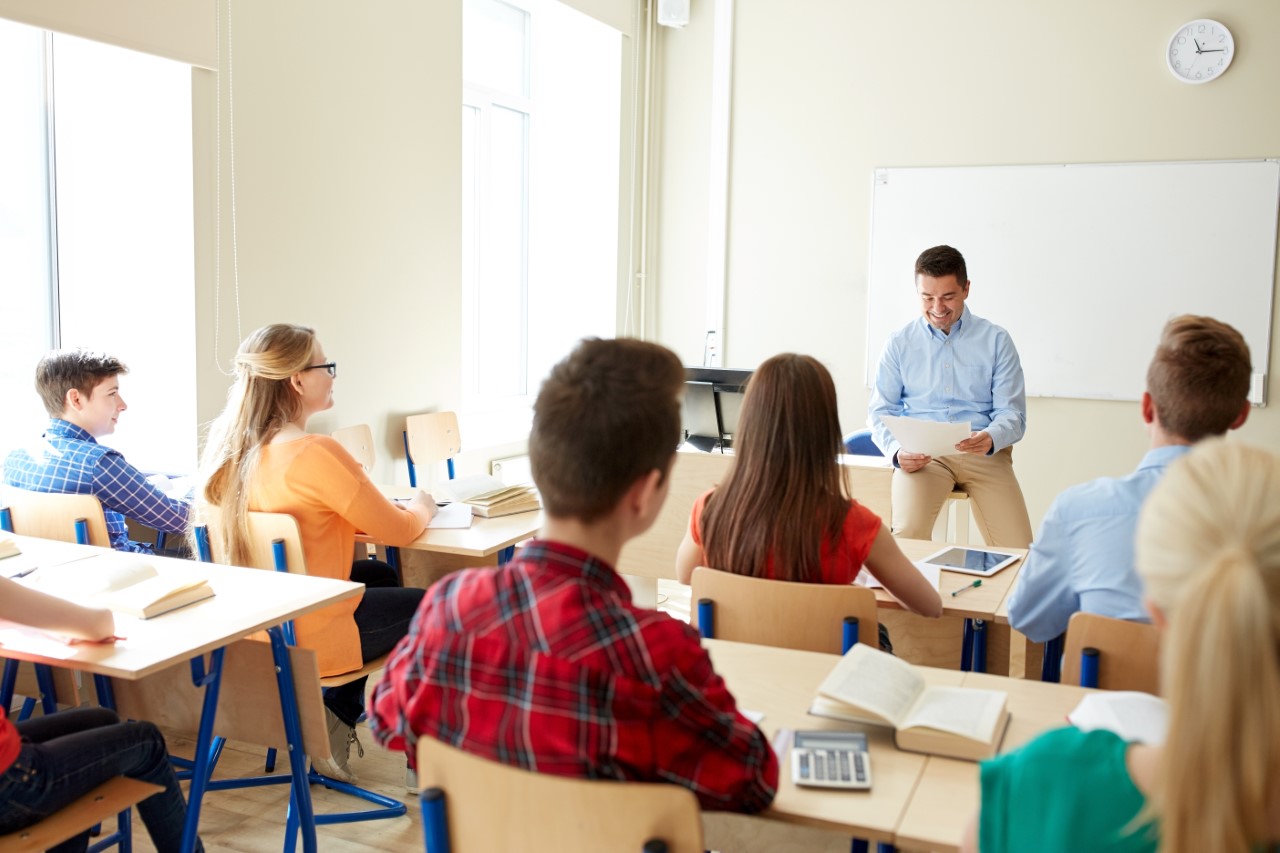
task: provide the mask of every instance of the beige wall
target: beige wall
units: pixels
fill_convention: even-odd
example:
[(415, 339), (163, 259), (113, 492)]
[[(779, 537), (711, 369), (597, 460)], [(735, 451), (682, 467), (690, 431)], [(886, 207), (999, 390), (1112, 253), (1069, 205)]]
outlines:
[[(373, 426), (382, 476), (389, 477), (404, 413), (456, 406), (459, 400), (460, 305), (461, 3), (388, 0), (362, 6), (357, 16), (343, 0), (273, 0), (269, 3), (234, 4), (229, 39), (233, 61), (221, 78), (196, 72), (195, 109), (202, 145), (197, 147), (197, 170), (207, 190), (198, 194), (198, 242), (204, 249), (197, 287), (199, 415), (203, 423), (220, 411), (228, 382), (214, 364), (213, 210), (215, 86), (221, 81), (222, 129), (221, 306), (217, 361), (226, 368), (237, 344), (234, 268), (239, 263), (240, 328), (245, 334), (268, 322), (287, 321), (316, 326), (329, 357), (340, 362), (335, 408), (311, 422), (314, 432), (365, 421)], [(236, 241), (231, 241), (231, 103), (234, 98)]]
[[(746, 367), (785, 349), (813, 353), (831, 366), (840, 390), (842, 423), (848, 431), (863, 425), (868, 394), (863, 384), (870, 177), (873, 167), (1258, 158), (1280, 156), (1280, 111), (1274, 107), (1280, 57), (1267, 46), (1280, 36), (1280, 6), (1267, 0), (1230, 3), (1215, 14), (1234, 31), (1239, 56), (1223, 79), (1206, 86), (1181, 85), (1167, 72), (1162, 55), (1169, 36), (1180, 24), (1207, 13), (1191, 0), (1053, 3), (974, 2), (850, 3), (845, 0), (810, 0), (789, 6), (762, 0), (736, 0), (725, 364)], [(656, 252), (657, 337), (694, 362), (702, 357), (712, 2), (695, 0), (688, 29), (661, 31), (660, 222)], [(1136, 404), (1039, 398), (1029, 401), (1029, 432), (1014, 454), (1035, 524), (1059, 490), (1083, 479), (1130, 471), (1147, 446)], [(1280, 451), (1280, 414), (1275, 406), (1254, 410), (1241, 436)], [(981, 270), (974, 270), (970, 306), (982, 314)], [(1158, 282), (1147, 282), (1155, 310), (1166, 315)], [(1043, 298), (1046, 324), (1054, 321), (1053, 302), (1071, 294), (1054, 294)], [(1273, 354), (1268, 372), (1278, 374), (1280, 356)]]

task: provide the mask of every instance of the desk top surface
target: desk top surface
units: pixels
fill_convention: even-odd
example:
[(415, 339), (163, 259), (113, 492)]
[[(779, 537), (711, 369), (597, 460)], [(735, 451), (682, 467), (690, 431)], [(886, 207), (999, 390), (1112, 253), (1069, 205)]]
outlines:
[[(952, 597), (952, 592), (970, 585), (977, 577), (972, 575), (944, 570), (940, 574), (939, 592), (942, 599), (944, 614), (1007, 623), (1008, 619), (1005, 601), (1025, 561), (1026, 549), (1014, 548), (999, 548), (1000, 551), (1018, 555), (1019, 560), (988, 578), (982, 578), (982, 585)], [(913, 561), (918, 561), (944, 548), (949, 547), (947, 543), (899, 538), (897, 542), (906, 556)], [(883, 589), (876, 589), (879, 606), (900, 609), (900, 605)]]
[[(808, 715), (806, 710), (819, 685), (835, 665), (838, 656), (723, 641), (702, 640), (716, 667), (741, 707), (766, 714), (760, 726), (772, 740), (780, 729), (861, 729), (867, 732), (874, 784), (870, 792), (832, 792), (792, 785), (788, 762), (783, 760), (778, 796), (763, 818), (813, 825), (914, 849), (954, 849), (978, 803), (978, 764), (896, 750), (889, 728), (851, 724)], [(1085, 693), (1085, 689), (981, 674), (917, 667), (930, 684), (972, 686), (1008, 691), (1012, 719), (1002, 748), (1010, 749), (1059, 724)]]
[[(283, 622), (361, 593), (363, 585), (351, 582), (153, 556), (142, 557), (162, 574), (198, 571), (206, 575), (216, 594), (210, 598), (147, 620), (116, 613), (116, 632), (125, 639), (109, 645), (65, 645), (48, 639), (8, 636), (0, 655), (128, 679), (138, 679)], [(113, 554), (109, 549), (59, 543), (19, 536), (15, 538), (24, 552), (48, 556), (41, 568)]]
[[(485, 557), (536, 534), (542, 528), (543, 512), (538, 510), (491, 518), (475, 516), (469, 529), (428, 529), (407, 545), (399, 546), (404, 548), (473, 557)], [(410, 487), (378, 484), (378, 489), (391, 499), (411, 497), (417, 490)], [(375, 544), (387, 544), (364, 534), (357, 534), (357, 541)]]

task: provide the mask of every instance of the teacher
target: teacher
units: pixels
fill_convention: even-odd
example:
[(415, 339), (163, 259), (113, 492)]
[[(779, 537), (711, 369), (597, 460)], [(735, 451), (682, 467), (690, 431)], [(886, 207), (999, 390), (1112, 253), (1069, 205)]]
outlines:
[[(1025, 502), (1012, 466), (1012, 447), (1025, 433), (1026, 413), (1024, 378), (1018, 354), (1009, 334), (1002, 328), (972, 314), (965, 305), (970, 287), (964, 258), (958, 250), (944, 244), (924, 251), (915, 262), (915, 281), (923, 316), (889, 336), (879, 362), (867, 420), (875, 443), (896, 467), (892, 482), (892, 533), (914, 539), (929, 539), (936, 518), (949, 493), (957, 486), (969, 493), (975, 520), (987, 545), (1026, 548), (1033, 535)], [(941, 422), (970, 422), (973, 432), (955, 446), (956, 454), (936, 457), (904, 450), (881, 421), (884, 414)]]

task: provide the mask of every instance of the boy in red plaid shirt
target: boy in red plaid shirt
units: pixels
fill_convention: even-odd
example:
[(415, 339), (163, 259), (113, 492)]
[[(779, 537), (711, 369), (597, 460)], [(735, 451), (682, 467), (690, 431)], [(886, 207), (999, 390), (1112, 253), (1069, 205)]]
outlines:
[(680, 428), (680, 400), (685, 372), (676, 356), (663, 347), (633, 339), (587, 339), (553, 369), (538, 395), (529, 447), (533, 474), (545, 508), (542, 533), (503, 567), (459, 571), (430, 588), (405, 639), (395, 649), (371, 703), (370, 728), (387, 748), (405, 750), (414, 763), (417, 737), (428, 736), (489, 759), (538, 772), (585, 778), (678, 783), (695, 792), (703, 808), (756, 813), (771, 803), (778, 781), (778, 762), (763, 733), (740, 713), (691, 626), (662, 613), (633, 606), (628, 587), (613, 569), (624, 543), (650, 527), (665, 499)]

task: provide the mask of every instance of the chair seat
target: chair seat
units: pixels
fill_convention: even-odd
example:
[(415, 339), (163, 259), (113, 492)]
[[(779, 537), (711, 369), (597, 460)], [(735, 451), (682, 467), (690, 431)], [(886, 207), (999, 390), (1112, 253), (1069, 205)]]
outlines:
[(338, 687), (371, 675), (385, 668), (389, 654), (379, 657), (367, 663), (358, 670), (321, 678), (320, 683), (322, 688)]
[(0, 850), (15, 852), (43, 851), (77, 835), (147, 798), (164, 790), (161, 786), (121, 776), (106, 782), (44, 820), (6, 835), (0, 835)]

